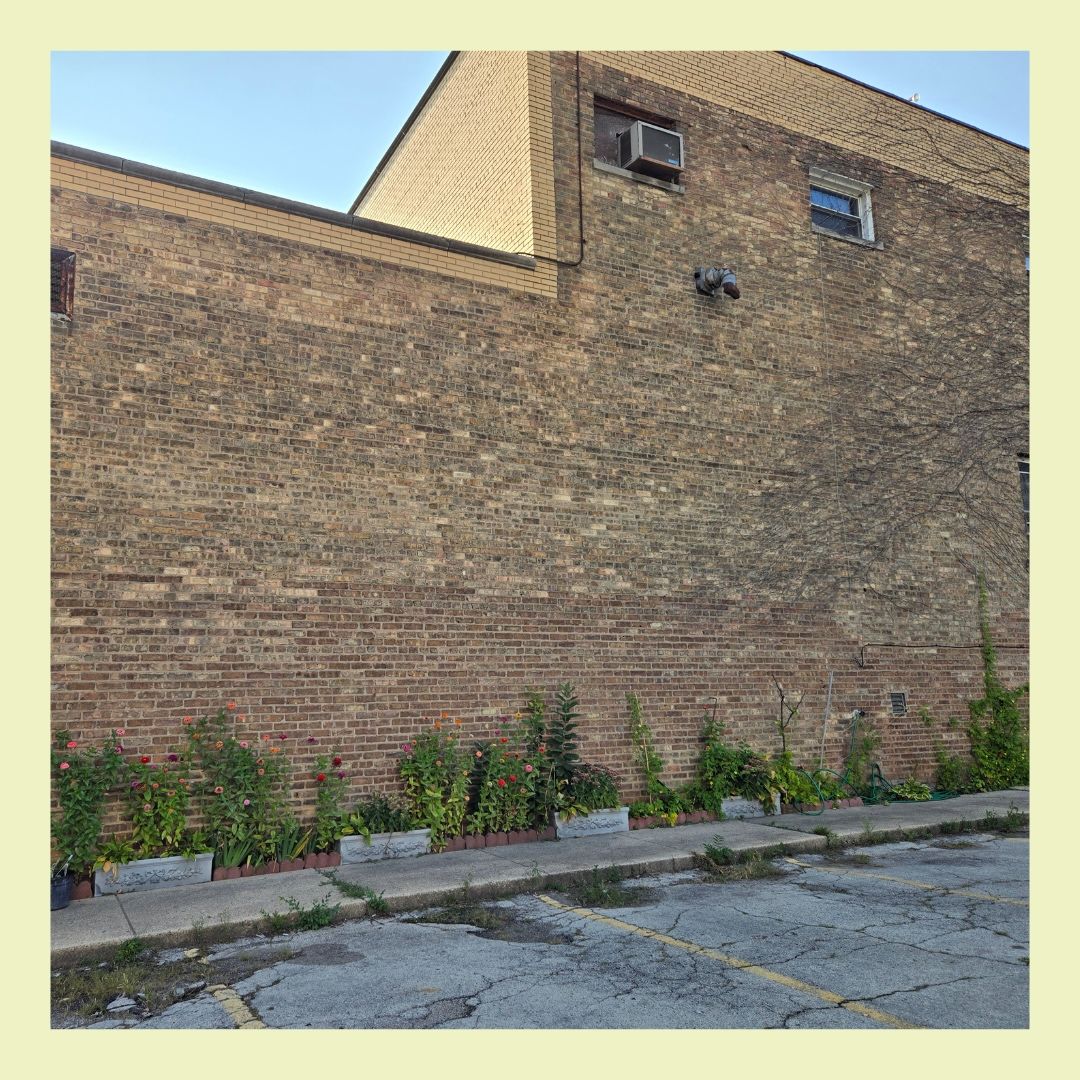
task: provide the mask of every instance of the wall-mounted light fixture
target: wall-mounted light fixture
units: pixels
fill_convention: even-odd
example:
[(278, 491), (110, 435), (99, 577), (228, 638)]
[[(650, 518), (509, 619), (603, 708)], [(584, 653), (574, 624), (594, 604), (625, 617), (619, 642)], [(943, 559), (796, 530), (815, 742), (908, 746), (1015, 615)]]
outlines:
[(698, 267), (693, 274), (698, 293), (714, 297), (719, 290), (732, 299), (740, 299), (740, 292), (736, 283), (736, 275), (731, 269), (724, 267)]

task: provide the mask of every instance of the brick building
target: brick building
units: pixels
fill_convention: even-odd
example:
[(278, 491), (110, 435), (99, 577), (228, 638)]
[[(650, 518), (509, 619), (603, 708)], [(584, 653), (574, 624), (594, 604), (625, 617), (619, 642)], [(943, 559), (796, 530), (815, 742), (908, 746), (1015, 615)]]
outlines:
[[(626, 732), (625, 692), (639, 693), (672, 782), (690, 778), (703, 711), (713, 702), (733, 737), (776, 751), (777, 682), (806, 699), (788, 738), (800, 759), (842, 762), (853, 708), (876, 719), (886, 775), (931, 774), (934, 740), (961, 747), (962, 733), (918, 716), (961, 716), (982, 687), (975, 571), (985, 574), (1004, 678), (1021, 681), (1027, 666), (1026, 150), (782, 53), (453, 53), (349, 213), (325, 210), (60, 144), (53, 144), (54, 723), (86, 739), (119, 724), (140, 747), (170, 748), (180, 718), (238, 700), (252, 727), (341, 742), (355, 762), (357, 792), (391, 786), (397, 745), (446, 710), (477, 735), (520, 705), (525, 687), (574, 681), (583, 704), (582, 756), (613, 766), (629, 796), (640, 790)], [(697, 289), (695, 269), (732, 269), (741, 298)]]

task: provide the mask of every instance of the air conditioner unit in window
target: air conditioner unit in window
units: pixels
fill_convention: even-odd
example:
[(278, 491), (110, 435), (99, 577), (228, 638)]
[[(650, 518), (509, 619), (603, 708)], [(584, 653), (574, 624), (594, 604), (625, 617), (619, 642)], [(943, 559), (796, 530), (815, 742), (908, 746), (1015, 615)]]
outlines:
[(622, 168), (668, 180), (676, 179), (683, 166), (682, 136), (678, 133), (641, 121), (635, 121), (629, 128), (618, 135), (619, 164)]

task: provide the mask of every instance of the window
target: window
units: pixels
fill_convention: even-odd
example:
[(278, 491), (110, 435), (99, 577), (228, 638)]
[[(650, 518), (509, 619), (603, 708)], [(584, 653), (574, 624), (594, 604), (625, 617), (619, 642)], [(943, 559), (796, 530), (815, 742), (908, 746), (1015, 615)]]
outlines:
[(825, 232), (857, 241), (870, 242), (875, 241), (870, 195), (872, 186), (813, 167), (810, 170), (810, 204), (812, 225), (815, 231)]
[(891, 692), (889, 696), (892, 716), (902, 716), (907, 714), (906, 692)]
[(75, 253), (54, 247), (51, 251), (51, 304), (50, 308), (52, 317), (66, 321), (72, 318), (75, 264)]
[(1029, 531), (1030, 524), (1029, 517), (1029, 455), (1021, 453), (1018, 457), (1018, 465), (1020, 481), (1022, 506), (1025, 522), (1026, 531)]
[(669, 190), (682, 190), (678, 183), (683, 164), (683, 137), (677, 130), (674, 119), (597, 96), (594, 100), (594, 165), (605, 171), (614, 171), (648, 183), (656, 183)]

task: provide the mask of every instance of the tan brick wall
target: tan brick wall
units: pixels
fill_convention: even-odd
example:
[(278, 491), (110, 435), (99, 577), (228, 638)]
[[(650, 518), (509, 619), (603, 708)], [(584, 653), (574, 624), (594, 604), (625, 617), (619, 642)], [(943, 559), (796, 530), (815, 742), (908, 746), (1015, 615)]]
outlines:
[(52, 161), (52, 184), (57, 187), (114, 199), (129, 206), (151, 208), (191, 220), (209, 222), (262, 236), (288, 239), (325, 250), (352, 254), (370, 261), (414, 268), (467, 280), (483, 282), (514, 290), (553, 295), (555, 291), (555, 274), (553, 266), (541, 264), (532, 270), (400, 239), (351, 229), (318, 220), (179, 187), (162, 181), (137, 178), (93, 165), (54, 157)]
[(985, 197), (1026, 207), (1028, 156), (1025, 151), (907, 103), (892, 98), (776, 52), (597, 52), (585, 54), (592, 60), (628, 74), (759, 119)]
[(535, 76), (527, 52), (461, 52), (355, 212), (362, 216), (510, 252), (532, 252), (534, 205), (532, 119), (544, 102), (531, 92)]
[[(581, 266), (531, 272), (472, 259), (436, 268), (425, 249), (347, 247), (379, 240), (180, 191), (57, 161), (53, 240), (78, 254), (73, 321), (53, 330), (54, 722), (84, 740), (119, 724), (133, 746), (170, 750), (180, 718), (237, 699), (253, 731), (289, 734), (344, 745), (358, 791), (394, 787), (394, 750), (444, 709), (461, 717), (470, 739), (520, 703), (524, 686), (576, 682), (583, 705), (583, 756), (614, 766), (631, 797), (641, 791), (626, 733), (625, 692), (640, 694), (673, 783), (690, 777), (702, 712), (714, 696), (731, 735), (776, 750), (774, 678), (807, 696), (792, 743), (804, 761), (818, 753), (828, 672), (835, 673), (826, 760), (839, 766), (847, 743), (843, 716), (863, 707), (882, 725), (885, 775), (930, 774), (935, 737), (957, 745), (963, 733), (921, 725), (916, 709), (961, 717), (981, 686), (978, 651), (935, 647), (978, 641), (972, 565), (996, 554), (993, 534), (975, 552), (959, 542), (960, 511), (903, 523), (891, 555), (867, 580), (834, 580), (861, 548), (845, 512), (854, 492), (840, 489), (835, 530), (776, 539), (762, 493), (782, 479), (802, 481), (823, 458), (871, 467), (886, 444), (888, 396), (906, 390), (896, 348), (914, 349), (936, 325), (945, 289), (959, 279), (1001, 312), (1026, 310), (1014, 269), (1023, 262), (1023, 214), (949, 185), (584, 57), (582, 65), (585, 253)], [(592, 93), (678, 117), (694, 150), (681, 196), (591, 168)], [(533, 163), (550, 138), (559, 252), (572, 261), (579, 252), (574, 54), (530, 59), (533, 122)], [(882, 251), (812, 234), (805, 204), (806, 162), (873, 182)], [(990, 566), (996, 640), (1024, 643), (1026, 587)], [(780, 556), (811, 568), (826, 586), (811, 598), (751, 584), (747, 570)], [(737, 265), (744, 299), (723, 305), (695, 295), (693, 266), (722, 257)], [(975, 326), (978, 365), (1025, 352), (1023, 339)], [(1014, 461), (991, 461), (992, 496), (1019, 511)], [(1002, 651), (1003, 677), (1019, 682), (1027, 665), (1023, 651)], [(912, 716), (891, 720), (887, 694), (906, 690)], [(862, 644), (926, 642), (925, 649), (871, 649), (856, 663)], [(911, 411), (916, 419), (939, 398), (929, 386)], [(927, 284), (917, 304), (902, 296), (906, 280)], [(806, 506), (790, 519), (809, 528), (821, 507)], [(912, 476), (929, 479), (931, 462), (915, 461)], [(541, 238), (538, 187), (531, 200)], [(958, 319), (970, 311), (950, 292)]]

